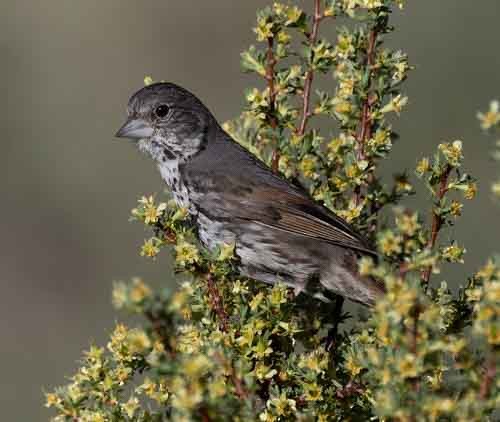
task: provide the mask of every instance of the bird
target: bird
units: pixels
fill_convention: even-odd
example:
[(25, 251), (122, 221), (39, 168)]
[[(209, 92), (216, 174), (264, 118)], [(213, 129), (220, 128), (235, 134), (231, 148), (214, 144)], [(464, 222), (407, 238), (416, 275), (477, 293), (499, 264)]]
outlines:
[(160, 82), (145, 86), (131, 96), (127, 108), (127, 119), (116, 133), (115, 137), (132, 139), (141, 151), (150, 156), (156, 164), (177, 205), (186, 208), (196, 228), (201, 244), (210, 250), (223, 244), (234, 245), (238, 272), (243, 276), (270, 284), (280, 282), (294, 289), (296, 294), (303, 292), (328, 302), (339, 296), (372, 307), (385, 291), (383, 282), (358, 273), (358, 259), (362, 256), (377, 256), (362, 235), (344, 220), (322, 205), (314, 201), (304, 189), (276, 173), (227, 134), (206, 106), (191, 92), (171, 82)]

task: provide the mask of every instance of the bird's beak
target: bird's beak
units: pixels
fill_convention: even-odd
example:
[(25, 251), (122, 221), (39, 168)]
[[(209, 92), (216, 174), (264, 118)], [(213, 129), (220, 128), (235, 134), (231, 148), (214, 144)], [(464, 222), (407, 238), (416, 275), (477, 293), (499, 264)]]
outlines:
[(120, 129), (116, 132), (115, 137), (121, 138), (140, 139), (151, 137), (153, 134), (153, 129), (150, 124), (142, 119), (136, 118), (129, 118), (125, 123)]

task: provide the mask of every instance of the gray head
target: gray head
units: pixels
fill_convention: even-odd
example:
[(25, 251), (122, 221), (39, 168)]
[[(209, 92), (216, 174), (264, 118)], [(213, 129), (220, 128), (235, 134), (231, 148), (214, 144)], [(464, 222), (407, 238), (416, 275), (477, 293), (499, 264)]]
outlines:
[(155, 160), (167, 159), (185, 161), (204, 148), (208, 140), (207, 133), (218, 125), (215, 119), (201, 101), (187, 90), (171, 83), (156, 83), (145, 87), (138, 91), (130, 98), (127, 110), (128, 116), (126, 122), (114, 136), (136, 140), (141, 150), (148, 152)]

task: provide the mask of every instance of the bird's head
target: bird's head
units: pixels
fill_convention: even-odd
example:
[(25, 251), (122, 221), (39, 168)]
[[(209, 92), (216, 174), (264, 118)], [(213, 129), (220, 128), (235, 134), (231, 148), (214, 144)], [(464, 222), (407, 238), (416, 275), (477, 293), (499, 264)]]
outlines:
[(156, 160), (174, 160), (186, 161), (207, 146), (209, 131), (218, 124), (209, 111), (198, 98), (186, 90), (172, 83), (155, 83), (141, 89), (130, 98), (127, 109), (127, 120), (114, 136), (135, 140), (141, 149), (147, 152)]

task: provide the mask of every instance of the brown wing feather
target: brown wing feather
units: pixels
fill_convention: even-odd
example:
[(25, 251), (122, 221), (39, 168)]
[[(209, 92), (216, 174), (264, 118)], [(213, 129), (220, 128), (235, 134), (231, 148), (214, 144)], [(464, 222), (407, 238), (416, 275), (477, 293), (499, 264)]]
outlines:
[(346, 222), (324, 207), (316, 203), (303, 191), (277, 175), (230, 138), (225, 133), (215, 140), (219, 148), (207, 149), (205, 154), (201, 154), (187, 166), (181, 170), (186, 177), (190, 178), (192, 183), (199, 186), (205, 185), (206, 192), (198, 201), (197, 206), (207, 214), (213, 214), (225, 218), (238, 218), (289, 232), (298, 235), (319, 240), (373, 255), (377, 255), (368, 245), (364, 238)]
[(376, 255), (363, 238), (346, 222), (325, 208), (317, 204), (300, 191), (296, 190), (284, 190), (270, 186), (257, 188), (238, 197), (225, 193), (225, 204), (232, 204), (230, 213), (236, 217), (277, 229), (282, 230), (298, 235), (316, 239), (369, 254)]

